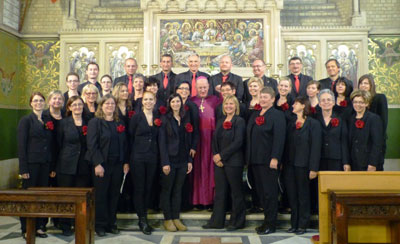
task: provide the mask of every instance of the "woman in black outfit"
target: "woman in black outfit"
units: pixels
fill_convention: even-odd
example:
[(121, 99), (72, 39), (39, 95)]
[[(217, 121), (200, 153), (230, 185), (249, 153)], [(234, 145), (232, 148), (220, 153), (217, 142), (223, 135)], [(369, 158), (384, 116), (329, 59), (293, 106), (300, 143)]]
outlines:
[(99, 97), (99, 92), (98, 88), (94, 85), (92, 84), (88, 84), (83, 88), (82, 92), (82, 96), (81, 96), (84, 102), (83, 115), (85, 119), (85, 120), (89, 122), (95, 115), (96, 110), (97, 112)]
[(321, 113), (321, 109), (318, 102), (318, 93), (320, 92), (321, 86), (320, 82), (315, 80), (312, 80), (307, 83), (306, 90), (307, 96), (309, 100), (310, 104), (310, 113), (311, 111), (310, 117), (311, 115), (314, 119), (315, 118)]
[(161, 194), (160, 199), (161, 205), (164, 215), (164, 226), (167, 231), (186, 231), (187, 227), (181, 222), (179, 214), (182, 198), (182, 188), (187, 174), (191, 173), (193, 158), (189, 155), (191, 147), (193, 130), (193, 123), (190, 119), (190, 114), (184, 110), (181, 97), (177, 94), (172, 94), (168, 100), (168, 112), (162, 121), (165, 122), (166, 134), (168, 136), (167, 145), (169, 160), (162, 164), (161, 187)]
[[(294, 100), (290, 93), (291, 89), (292, 89), (292, 85), (291, 81), (289, 77), (282, 77), (279, 82), (278, 87), (278, 93), (275, 100), (274, 107), (277, 109), (282, 111), (286, 114), (291, 114), (292, 108), (292, 107)], [(284, 116), (287, 117), (289, 116)]]
[(340, 77), (337, 81), (335, 85), (335, 90), (337, 95), (336, 99), (336, 103), (333, 109), (334, 112), (343, 119), (345, 123), (349, 123), (348, 122), (350, 118), (353, 113), (353, 107), (351, 103), (350, 96), (350, 90), (353, 90), (343, 77)]
[(132, 105), (135, 111), (138, 112), (141, 110), (142, 110), (142, 99), (144, 91), (144, 86), (146, 79), (147, 78), (143, 75), (139, 73), (137, 73), (133, 75), (133, 90), (131, 94), (130, 93), (130, 98), (132, 102)]
[(288, 122), (287, 129), (286, 149), (288, 154), (283, 166), (285, 175), (284, 176), (289, 202), (291, 209), (291, 227), (287, 232), (300, 235), (305, 233), (310, 217), (310, 180), (316, 178), (319, 165), (321, 150), (321, 127), (319, 122), (311, 117), (311, 108), (309, 99), (305, 97), (297, 97), (293, 105), (293, 112), (296, 116), (292, 120)]
[(165, 134), (165, 126), (154, 110), (156, 96), (150, 92), (144, 92), (142, 102), (143, 111), (138, 111), (131, 119), (129, 128), (131, 151), (130, 163), (133, 174), (134, 196), (135, 209), (139, 218), (139, 226), (141, 231), (146, 235), (150, 235), (153, 229), (147, 222), (147, 210), (151, 200), (151, 191), (155, 175), (159, 166), (158, 163), (159, 162), (158, 155), (160, 155), (162, 164), (167, 163), (168, 153), (166, 149)]
[(87, 149), (86, 158), (93, 166), (93, 182), (96, 190), (95, 199), (96, 208), (95, 229), (98, 236), (106, 236), (105, 232), (116, 234), (120, 233), (116, 224), (116, 215), (120, 189), (122, 181), (122, 174), (128, 174), (129, 168), (127, 155), (127, 130), (123, 121), (118, 118), (118, 113), (116, 109), (116, 100), (110, 93), (101, 98), (99, 105), (94, 118), (89, 121), (87, 137)]
[(350, 97), (352, 101), (355, 112), (350, 119), (349, 124), (349, 137), (351, 161), (351, 169), (354, 171), (376, 171), (381, 164), (383, 144), (383, 132), (382, 122), (379, 116), (367, 110), (368, 105), (371, 97), (370, 93), (362, 90), (353, 91)]
[(318, 94), (319, 103), (322, 110), (322, 114), (316, 118), (321, 122), (322, 134), (322, 147), (320, 164), (319, 171), (351, 171), (348, 145), (348, 136), (347, 121), (343, 119), (334, 112), (333, 109), (335, 102), (334, 93), (329, 89), (324, 89)]
[[(77, 73), (73, 72), (69, 72), (66, 77), (66, 84), (68, 89), (69, 90), (64, 93), (64, 100), (65, 102), (68, 101), (69, 98), (73, 96), (80, 96), (80, 93), (78, 92), (78, 88), (80, 81), (79, 75)], [(65, 104), (64, 102), (63, 111), (64, 113), (66, 110), (66, 102)]]
[(374, 79), (372, 75), (367, 74), (360, 77), (358, 84), (359, 89), (370, 92), (372, 97), (369, 106), (369, 111), (376, 114), (380, 117), (382, 121), (383, 131), (383, 151), (379, 166), (377, 168), (378, 171), (382, 171), (383, 167), (384, 159), (386, 151), (387, 130), (388, 120), (388, 106), (387, 99), (385, 95), (381, 93), (376, 93), (376, 89)]
[(214, 178), (216, 183), (215, 188), (215, 194), (212, 218), (202, 228), (223, 228), (225, 224), (226, 211), (228, 196), (228, 189), (230, 188), (232, 203), (232, 211), (227, 230), (232, 231), (245, 227), (245, 213), (246, 209), (242, 187), (242, 180), (244, 161), (243, 149), (244, 145), (246, 125), (244, 120), (240, 115), (239, 103), (235, 95), (225, 96), (223, 103), (223, 112), (225, 116), (218, 121), (216, 127), (213, 137), (212, 143), (213, 157), (215, 173)]
[(119, 118), (124, 121), (125, 125), (129, 125), (129, 122), (135, 113), (133, 109), (132, 103), (130, 99), (129, 98), (128, 87), (125, 83), (121, 82), (120, 82), (115, 85), (113, 89), (112, 94), (115, 98), (117, 102), (117, 106), (118, 114)]
[[(50, 164), (54, 163), (53, 147), (54, 143), (54, 124), (49, 117), (43, 117), (43, 110), (45, 106), (45, 97), (39, 92), (33, 92), (30, 98), (30, 105), (32, 108), (32, 113), (21, 118), (19, 123), (17, 132), (18, 144), (19, 172), (23, 180), (23, 188), (25, 189), (29, 187), (38, 186), (48, 187), (50, 169), (55, 167)], [(36, 218), (36, 235), (42, 238), (46, 238), (45, 227), (47, 220), (46, 218)], [(26, 218), (20, 218), (22, 235), (25, 239), (26, 227)]]
[[(61, 121), (57, 130), (57, 143), (59, 150), (58, 159), (56, 167), (57, 177), (57, 183), (59, 187), (90, 187), (90, 169), (88, 161), (85, 160), (85, 156), (87, 149), (86, 142), (87, 128), (87, 124), (82, 115), (83, 111), (83, 100), (78, 96), (73, 96), (69, 98), (66, 107), (66, 114), (68, 116)], [(73, 234), (71, 227), (72, 223), (71, 219), (59, 219), (60, 225), (63, 235), (68, 236)]]

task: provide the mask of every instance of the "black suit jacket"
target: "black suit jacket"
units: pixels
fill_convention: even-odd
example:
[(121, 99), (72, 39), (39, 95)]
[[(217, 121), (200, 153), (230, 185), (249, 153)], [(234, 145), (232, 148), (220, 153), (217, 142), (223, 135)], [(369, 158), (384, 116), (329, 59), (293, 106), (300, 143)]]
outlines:
[(276, 158), (280, 163), (284, 147), (285, 137), (285, 131), (286, 123), (283, 112), (279, 111), (272, 107), (268, 110), (267, 110), (263, 116), (265, 120), (265, 123), (261, 125), (256, 125), (256, 117), (260, 116), (260, 111), (254, 111), (249, 119), (247, 123), (246, 158), (246, 162), (250, 164), (266, 164), (268, 167), (272, 158)]
[(282, 111), (284, 114), (287, 122), (288, 121), (294, 116), (293, 111), (294, 98), (289, 93), (287, 96), (287, 101), (285, 104), (281, 104), (279, 107), (277, 103), (280, 98), (280, 94), (277, 94), (275, 99), (274, 104), (275, 109)]
[[(192, 82), (193, 74), (189, 69), (188, 71), (178, 74), (175, 79), (175, 90), (183, 81), (187, 81), (192, 87)], [(209, 81), (210, 76), (207, 73), (199, 71), (196, 74), (196, 79), (201, 76), (205, 76)], [(213, 94), (213, 90), (211, 85), (210, 84), (209, 92), (208, 94), (211, 95)], [(210, 83), (210, 81), (208, 82)]]
[[(274, 79), (270, 77), (268, 77), (264, 75), (262, 78), (262, 79), (264, 83), (264, 87), (268, 86), (272, 88), (275, 92), (275, 94), (278, 94), (278, 90), (277, 88), (278, 84), (277, 80)], [(244, 99), (242, 99), (246, 102), (250, 101), (252, 98), (249, 92), (248, 83), (249, 79), (248, 79), (244, 81)]]
[[(89, 174), (89, 169), (87, 161), (83, 162), (79, 162), (80, 155), (85, 155), (87, 150), (86, 141), (87, 140), (81, 141), (82, 136), (79, 131), (75, 124), (72, 116), (69, 116), (61, 121), (58, 127), (57, 132), (57, 145), (59, 149), (58, 159), (56, 168), (56, 172), (64, 174), (75, 175), (78, 171), (78, 166), (80, 174)], [(83, 119), (82, 123), (82, 127), (87, 126), (87, 124)], [(86, 165), (79, 165), (79, 163), (82, 163)]]
[(329, 77), (327, 77), (327, 78), (319, 80), (319, 81), (321, 85), (321, 90), (326, 89), (328, 89), (334, 92), (335, 96), (337, 96), (337, 93), (335, 87), (338, 80), (340, 78), (344, 79), (347, 85), (348, 89), (346, 96), (350, 96), (350, 95), (353, 90), (353, 82), (350, 80), (344, 77), (339, 77), (334, 81)]
[[(222, 103), (218, 105), (217, 106), (215, 109), (215, 117), (217, 122), (221, 119), (225, 117), (226, 117), (223, 113)], [(246, 104), (242, 103), (240, 103), (239, 106), (240, 114), (238, 115), (244, 119), (246, 119)]]
[(17, 133), (18, 145), (19, 173), (22, 174), (29, 173), (29, 164), (34, 163), (49, 163), (52, 170), (55, 166), (50, 164), (54, 164), (54, 130), (52, 131), (46, 128), (45, 124), (51, 121), (47, 118), (43, 116), (42, 117), (44, 124), (42, 124), (34, 113), (25, 116), (19, 121)]
[[(78, 89), (79, 94), (82, 94), (82, 91), (85, 86), (89, 84), (93, 84), (91, 82), (87, 81), (79, 85), (77, 91)], [(101, 86), (99, 82), (96, 82), (95, 85), (98, 89), (99, 90), (99, 94), (98, 95), (100, 96), (102, 90)]]
[[(111, 138), (111, 131), (107, 122), (103, 119), (95, 117), (89, 121), (88, 125), (87, 138), (87, 152), (85, 158), (87, 160), (94, 166), (101, 164), (107, 164), (109, 150)], [(120, 159), (118, 160), (122, 163), (128, 163), (127, 152), (127, 129), (123, 121), (118, 121), (120, 122), (116, 122), (116, 126), (124, 126), (125, 130), (120, 133), (117, 132), (119, 137), (120, 153), (119, 152)]]
[(307, 96), (306, 88), (309, 81), (311, 81), (313, 78), (309, 76), (305, 75), (304, 76), (301, 72), (299, 75), (300, 85), (298, 94), (296, 91), (295, 82), (295, 78), (293, 74), (290, 74), (289, 76), (292, 82), (292, 89), (290, 95), (291, 93), (292, 97), (296, 98), (299, 96)]
[(296, 122), (297, 118), (293, 116), (293, 119), (288, 122), (287, 129), (287, 139), (286, 141), (287, 145), (288, 159), (289, 157), (288, 164), (290, 165), (307, 168), (311, 171), (319, 171), (319, 166), (321, 151), (321, 142), (322, 144), (321, 135), (322, 135), (320, 123), (316, 120), (310, 117), (307, 117), (301, 129), (296, 129)]
[(243, 147), (244, 149), (245, 141), (246, 125), (244, 119), (236, 115), (231, 120), (232, 125), (232, 129), (224, 129), (223, 124), (226, 118), (226, 116), (218, 120), (215, 131), (213, 135), (212, 143), (212, 147), (213, 155), (220, 154), (222, 163), (226, 166), (230, 166), (234, 167), (243, 166), (244, 162)]
[(384, 94), (376, 94), (373, 98), (371, 102), (369, 110), (373, 113), (377, 114), (381, 119), (382, 121), (383, 129), (383, 133), (386, 139), (386, 133), (388, 121), (388, 105), (386, 97)]
[(349, 140), (351, 160), (351, 164), (352, 170), (357, 171), (364, 171), (368, 169), (368, 165), (379, 167), (381, 161), (383, 142), (382, 124), (381, 120), (378, 115), (368, 111), (366, 111), (361, 119), (364, 123), (364, 128), (356, 128), (355, 122), (357, 121), (355, 113), (351, 118), (349, 124)]
[(333, 106), (333, 111), (339, 116), (347, 123), (348, 123), (350, 119), (354, 112), (352, 101), (351, 102), (350, 98), (345, 98), (347, 99), (343, 100), (347, 102), (342, 102), (342, 105), (339, 105), (335, 104), (334, 108)]
[(184, 104), (186, 112), (189, 112), (191, 122), (192, 120), (193, 122), (193, 129), (194, 129), (192, 137), (191, 149), (195, 150), (196, 152), (198, 143), (200, 137), (199, 130), (199, 117), (198, 106), (193, 102), (188, 99), (187, 98), (185, 105)]
[(166, 102), (170, 95), (174, 93), (175, 91), (175, 81), (176, 75), (174, 72), (170, 71), (167, 75), (168, 80), (168, 84), (165, 90), (163, 83), (164, 77), (164, 73), (162, 72), (152, 76), (151, 78), (157, 79), (159, 87), (157, 94), (157, 99), (161, 99)]
[[(236, 88), (236, 94), (235, 94), (239, 101), (240, 102), (242, 102), (244, 93), (243, 79), (239, 76), (232, 73), (229, 73), (226, 81), (228, 81), (234, 84)], [(210, 77), (209, 82), (210, 80), (210, 89), (212, 86), (213, 94), (213, 95), (220, 96), (220, 93), (216, 91), (215, 87), (222, 84), (222, 78), (223, 76), (221, 72), (217, 74)]]

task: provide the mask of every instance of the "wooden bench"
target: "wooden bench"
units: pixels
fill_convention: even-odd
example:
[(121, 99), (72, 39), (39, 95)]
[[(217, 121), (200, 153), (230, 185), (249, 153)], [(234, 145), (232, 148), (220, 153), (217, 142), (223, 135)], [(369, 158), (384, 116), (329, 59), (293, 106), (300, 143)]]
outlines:
[(400, 193), (343, 193), (331, 192), (330, 195), (331, 200), (332, 222), (332, 230), (331, 243), (338, 244), (348, 244), (348, 231), (349, 221), (358, 221), (365, 222), (371, 220), (379, 220), (390, 224), (391, 243), (400, 243)]
[(47, 217), (64, 218), (75, 218), (75, 244), (94, 244), (94, 207), (95, 199), (94, 188), (63, 188), (59, 187), (55, 188), (39, 188), (37, 187), (26, 190), (8, 190), (0, 191), (0, 216), (11, 216), (26, 217), (26, 226), (27, 236), (26, 243), (34, 244), (36, 231), (35, 226), (35, 218)]

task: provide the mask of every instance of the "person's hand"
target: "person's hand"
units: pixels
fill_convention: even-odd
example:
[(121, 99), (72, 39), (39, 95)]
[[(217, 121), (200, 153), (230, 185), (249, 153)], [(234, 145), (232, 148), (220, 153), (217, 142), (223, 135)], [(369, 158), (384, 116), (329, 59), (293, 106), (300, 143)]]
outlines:
[(217, 166), (221, 168), (224, 166), (222, 162), (223, 161), (220, 161), (216, 163)]
[(367, 171), (376, 171), (376, 167), (371, 165), (368, 165), (368, 167)]
[(216, 163), (220, 161), (221, 161), (221, 157), (220, 154), (217, 154), (213, 156), (213, 161)]
[(216, 91), (220, 93), (221, 91), (221, 85), (217, 85), (215, 88)]
[(123, 165), (123, 170), (124, 174), (127, 174), (128, 173), (130, 169), (129, 164), (127, 164), (127, 163)]
[(192, 171), (193, 167), (193, 164), (189, 162), (188, 164), (188, 168), (187, 173), (188, 174)]
[(317, 172), (315, 171), (310, 171), (309, 175), (309, 179), (311, 180), (316, 178), (317, 176)]
[(29, 179), (30, 177), (29, 173), (26, 173), (21, 175), (22, 179)]
[(170, 166), (168, 165), (164, 166), (163, 166), (162, 170), (164, 171), (162, 172), (166, 175), (169, 175), (170, 171)]
[(56, 176), (56, 172), (55, 171), (51, 171), (49, 175), (51, 178), (55, 178)]
[(351, 171), (351, 166), (349, 164), (345, 164), (343, 167), (344, 171)]
[(194, 158), (196, 153), (197, 152), (193, 149), (190, 149), (190, 153), (189, 153), (192, 158)]
[(95, 176), (102, 177), (100, 178), (104, 177), (104, 171), (105, 171), (101, 164), (100, 164), (96, 166), (95, 169)]
[(270, 168), (272, 169), (276, 169), (277, 171), (278, 167), (278, 160), (276, 158), (272, 158), (270, 162)]

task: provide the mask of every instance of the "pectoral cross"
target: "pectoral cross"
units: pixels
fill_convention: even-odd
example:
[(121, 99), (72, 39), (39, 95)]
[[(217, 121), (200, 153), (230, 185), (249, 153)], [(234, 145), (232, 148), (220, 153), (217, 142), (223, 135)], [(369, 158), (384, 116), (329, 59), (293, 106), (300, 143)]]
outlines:
[(203, 114), (205, 107), (203, 105), (204, 100), (203, 98), (201, 104), (199, 108)]

